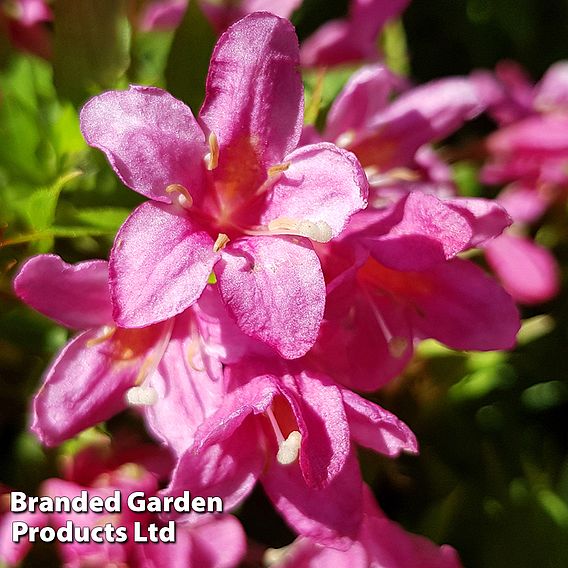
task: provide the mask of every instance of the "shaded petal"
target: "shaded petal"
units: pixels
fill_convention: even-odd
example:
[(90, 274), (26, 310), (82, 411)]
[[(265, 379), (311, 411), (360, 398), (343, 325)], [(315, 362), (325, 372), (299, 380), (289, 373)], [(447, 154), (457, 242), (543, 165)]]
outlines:
[(568, 61), (560, 61), (551, 66), (546, 73), (535, 89), (534, 107), (539, 111), (544, 112), (565, 111), (568, 107)]
[(162, 30), (168, 31), (177, 27), (181, 22), (187, 8), (188, 0), (157, 0), (147, 5), (143, 12), (140, 25), (141, 29), (145, 31)]
[(469, 246), (474, 247), (478, 246), (500, 235), (507, 227), (511, 225), (512, 221), (507, 212), (500, 204), (491, 200), (476, 198), (456, 198), (444, 200), (446, 204), (460, 213), (469, 221), (472, 231), (472, 236)]
[(545, 248), (527, 238), (506, 234), (485, 245), (485, 250), (487, 261), (496, 274), (506, 290), (518, 302), (529, 305), (548, 301), (558, 293), (560, 286), (559, 268), (553, 255)]
[(306, 371), (302, 371), (283, 377), (283, 383), (289, 387), (282, 390), (283, 394), (293, 401), (302, 439), (299, 462), (306, 484), (312, 487), (320, 488), (327, 485), (341, 472), (350, 451), (350, 437), (349, 428), (340, 389), (323, 375)]
[(401, 526), (387, 518), (376, 504), (369, 489), (365, 486), (364, 491), (365, 509), (366, 517), (360, 534), (359, 541), (365, 548), (369, 557), (370, 564), (392, 568), (406, 568), (413, 566), (424, 568), (461, 568), (461, 564), (455, 550), (449, 545), (438, 546), (424, 537), (406, 532)]
[(478, 350), (487, 350), (510, 349), (515, 345), (515, 338), (520, 326), (519, 314), (511, 297), (498, 284), (473, 263), (459, 259), (453, 259), (428, 271), (415, 275), (416, 279), (420, 278), (422, 289), (408, 295), (407, 299), (414, 308), (411, 313), (414, 326), (423, 337), (431, 337), (455, 349)]
[(173, 207), (147, 202), (139, 206), (124, 223), (118, 233), (110, 257), (109, 271), (114, 320), (120, 325), (127, 327), (140, 327), (168, 319), (182, 312), (198, 299), (206, 285), (213, 267), (219, 256), (213, 249), (213, 242), (210, 236), (182, 213), (178, 213)]
[(194, 199), (198, 199), (201, 183), (203, 158), (207, 152), (204, 135), (188, 107), (165, 91), (154, 87), (133, 86), (127, 91), (109, 91), (90, 99), (83, 108), (80, 115), (82, 132), (88, 144), (104, 152), (113, 168), (124, 184), (147, 197), (164, 202), (171, 202), (165, 188), (171, 184), (181, 184), (189, 190)]
[[(224, 510), (230, 510), (240, 504), (252, 490), (261, 472), (265, 462), (265, 454), (258, 442), (260, 433), (254, 420), (247, 420), (230, 436), (219, 443), (203, 446), (193, 446), (182, 454), (174, 471), (170, 486), (165, 490), (164, 495), (180, 495), (190, 487), (193, 494), (205, 497), (218, 496), (223, 500)], [(194, 517), (183, 520), (196, 521)]]
[(108, 281), (108, 265), (106, 261), (98, 260), (82, 262), (74, 265), (65, 263), (59, 256), (46, 254), (35, 256), (24, 263), (14, 281), (14, 288), (18, 297), (42, 314), (67, 327), (78, 329), (86, 329), (112, 323), (112, 317)]
[[(247, 550), (246, 535), (239, 521), (231, 515), (223, 515), (212, 518), (210, 522), (204, 523), (194, 528), (191, 533), (193, 543), (191, 560), (190, 565), (202, 568), (230, 568), (238, 566), (243, 559)], [(188, 564), (180, 564), (180, 568), (185, 568)]]
[(44, 444), (54, 446), (88, 428), (108, 419), (126, 407), (125, 396), (127, 390), (135, 385), (144, 362), (152, 357), (152, 351), (163, 331), (163, 325), (137, 330), (117, 329), (112, 337), (105, 339), (104, 331), (96, 329), (82, 333), (68, 343), (59, 354), (46, 373), (43, 386), (35, 397), (33, 404), (33, 422), (32, 429)]
[(206, 418), (212, 415), (221, 403), (225, 391), (223, 377), (211, 377), (204, 367), (199, 338), (192, 330), (193, 314), (189, 311), (176, 318), (175, 326), (166, 350), (156, 370), (149, 379), (149, 385), (155, 389), (158, 395), (158, 402), (144, 409), (147, 424), (154, 434), (177, 453), (181, 453), (193, 444), (196, 431)]
[(354, 73), (333, 103), (327, 116), (325, 133), (326, 139), (337, 140), (343, 134), (363, 128), (371, 117), (386, 107), (393, 91), (402, 87), (402, 79), (393, 74), (387, 67), (381, 64), (366, 66)]
[(300, 137), (303, 118), (302, 85), (298, 67), (299, 63), (298, 42), (293, 26), (286, 20), (267, 13), (255, 13), (244, 18), (229, 28), (219, 39), (212, 56), (207, 82), (205, 102), (200, 112), (200, 118), (208, 131), (216, 133), (220, 149), (218, 175), (223, 175), (223, 170), (232, 164), (238, 165), (243, 163), (242, 151), (244, 146), (257, 157), (258, 167), (266, 168), (280, 163), (283, 157), (295, 148)]
[(276, 463), (267, 471), (262, 480), (263, 486), (271, 501), (290, 526), (300, 535), (310, 537), (320, 544), (329, 543), (346, 550), (351, 543), (350, 539), (355, 537), (360, 527), (362, 519), (362, 481), (360, 476), (359, 465), (353, 453), (350, 454), (340, 474), (326, 487), (318, 490), (308, 486), (303, 479), (299, 465), (282, 466)]
[(370, 251), (373, 257), (385, 266), (398, 270), (423, 270), (451, 258), (468, 247), (473, 235), (471, 224), (463, 215), (445, 202), (432, 195), (413, 192), (402, 198), (394, 205), (382, 211), (366, 211), (359, 214), (349, 228), (356, 238), (361, 238), (362, 242)]
[(521, 182), (512, 184), (506, 187), (497, 197), (499, 204), (503, 206), (514, 221), (522, 223), (533, 223), (543, 215), (549, 204), (549, 199), (536, 188), (530, 184), (526, 185)]
[(315, 357), (321, 367), (331, 376), (344, 385), (363, 391), (374, 391), (400, 374), (408, 363), (413, 353), (413, 339), (407, 314), (403, 306), (387, 297), (372, 293), (368, 294), (353, 281), (344, 283), (345, 293), (342, 297), (334, 293), (335, 301), (328, 298), (328, 309), (335, 312), (323, 321), (317, 341), (309, 357)]
[(418, 453), (418, 443), (410, 428), (395, 416), (378, 405), (371, 402), (346, 389), (341, 389), (351, 433), (352, 439), (359, 444), (391, 457), (396, 457), (403, 451), (411, 453)]
[(323, 314), (325, 301), (325, 285), (318, 258), (307, 239), (280, 237), (247, 237), (234, 242), (226, 247), (216, 270), (221, 295), (231, 315), (245, 333), (266, 343), (277, 350), (286, 358), (297, 358), (305, 354), (315, 341)]
[(348, 146), (357, 156), (364, 166), (373, 165), (386, 169), (412, 164), (413, 157), (419, 148), (426, 143), (442, 139), (446, 137), (462, 126), (464, 122), (477, 116), (483, 109), (474, 86), (470, 80), (458, 77), (438, 80), (408, 91), (402, 95), (369, 123), (366, 130), (358, 135), (353, 143)]
[(323, 221), (331, 228), (333, 237), (338, 236), (354, 213), (366, 207), (368, 194), (368, 182), (363, 170), (353, 154), (328, 143), (320, 143), (299, 148), (284, 159), (291, 164), (274, 185), (266, 201), (261, 223), (267, 225), (271, 221), (281, 217), (314, 222)]
[(7, 512), (0, 518), (0, 562), (6, 567), (18, 566), (22, 563), (32, 545), (28, 538), (24, 537), (17, 543), (13, 541), (12, 534), (12, 525), (16, 522), (24, 522), (30, 527), (42, 528), (48, 525), (49, 518), (47, 514), (37, 512), (33, 513), (28, 512), (18, 513)]

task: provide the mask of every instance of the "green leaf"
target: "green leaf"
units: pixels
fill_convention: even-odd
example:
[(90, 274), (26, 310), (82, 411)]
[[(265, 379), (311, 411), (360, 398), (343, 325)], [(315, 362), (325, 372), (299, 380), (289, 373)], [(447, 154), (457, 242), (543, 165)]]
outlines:
[(87, 208), (77, 211), (74, 216), (75, 220), (104, 230), (117, 231), (130, 213), (130, 209), (119, 207), (102, 207), (98, 208)]
[(184, 19), (176, 31), (166, 66), (165, 76), (168, 89), (173, 95), (182, 100), (196, 113), (204, 100), (206, 79), (211, 55), (216, 41), (216, 36), (201, 10), (199, 2), (191, 1), (186, 11)]
[(59, 94), (77, 104), (82, 103), (87, 98), (100, 90), (116, 86), (118, 80), (127, 70), (129, 63), (130, 29), (127, 17), (127, 0), (56, 0), (55, 9), (54, 82)]

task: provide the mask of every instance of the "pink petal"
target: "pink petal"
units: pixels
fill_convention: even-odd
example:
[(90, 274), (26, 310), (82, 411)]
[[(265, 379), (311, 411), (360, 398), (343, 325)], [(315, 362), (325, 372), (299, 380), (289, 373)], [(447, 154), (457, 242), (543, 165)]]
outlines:
[(230, 510), (240, 504), (252, 490), (264, 466), (265, 455), (258, 443), (260, 433), (255, 422), (249, 419), (243, 423), (233, 434), (219, 443), (199, 447), (194, 445), (183, 453), (179, 460), (170, 485), (165, 491), (165, 495), (180, 495), (190, 487), (193, 494), (205, 497), (212, 496), (220, 496), (223, 500), (224, 510)]
[[(214, 516), (210, 522), (204, 523), (194, 528), (191, 535), (193, 540), (191, 566), (203, 568), (231, 568), (239, 566), (245, 555), (247, 548), (246, 535), (239, 521), (231, 515)], [(189, 564), (180, 564), (180, 568), (185, 568)]]
[(364, 127), (369, 119), (387, 106), (392, 92), (402, 86), (402, 80), (396, 76), (385, 66), (380, 64), (366, 66), (354, 73), (333, 103), (327, 117), (325, 135), (329, 140), (337, 140), (341, 134), (358, 130)]
[(302, 473), (306, 482), (310, 487), (319, 488), (326, 486), (339, 474), (344, 466), (350, 451), (350, 437), (348, 424), (340, 389), (328, 378), (315, 372), (302, 371), (283, 377), (284, 383), (289, 388), (283, 389), (283, 393), (295, 403), (302, 441), (299, 461)]
[(408, 426), (392, 414), (381, 407), (361, 397), (349, 390), (342, 388), (342, 393), (352, 438), (359, 444), (391, 457), (397, 457), (401, 452), (418, 453), (418, 444), (416, 438)]
[(155, 0), (146, 6), (142, 15), (140, 27), (143, 31), (163, 30), (168, 31), (176, 28), (181, 23), (187, 7), (188, 0)]
[(31, 513), (27, 512), (19, 513), (14, 513), (8, 512), (1, 517), (0, 522), (0, 562), (6, 567), (19, 566), (23, 561), (32, 546), (28, 538), (23, 538), (16, 544), (12, 538), (12, 526), (14, 522), (24, 522), (30, 527), (42, 528), (48, 524), (49, 519), (47, 514), (41, 513)]
[(431, 82), (408, 91), (370, 121), (365, 132), (361, 133), (349, 147), (357, 156), (364, 166), (375, 165), (384, 169), (408, 165), (419, 148), (426, 143), (443, 139), (462, 126), (464, 122), (477, 116), (483, 109), (475, 88), (470, 80), (463, 78), (447, 78)]
[(424, 337), (432, 337), (454, 349), (477, 350), (484, 351), (488, 350), (509, 349), (514, 346), (515, 338), (520, 326), (519, 315), (512, 298), (493, 280), (472, 262), (459, 259), (453, 259), (428, 271), (415, 275), (415, 279), (420, 279), (420, 285), (413, 294), (408, 294), (407, 299), (417, 307), (412, 313), (413, 324), (418, 332)]
[(86, 103), (81, 112), (81, 130), (88, 144), (104, 152), (113, 168), (124, 184), (147, 197), (164, 202), (171, 201), (165, 189), (171, 184), (180, 184), (187, 188), (196, 201), (201, 190), (202, 162), (207, 150), (203, 133), (188, 107), (165, 91), (153, 87), (131, 86), (128, 91), (109, 91), (95, 97)]
[(60, 324), (70, 328), (83, 329), (100, 326), (112, 322), (112, 318), (108, 282), (108, 266), (106, 261), (98, 260), (82, 262), (74, 265), (65, 263), (59, 256), (46, 254), (33, 257), (22, 266), (14, 281), (14, 288), (18, 297), (35, 309)]
[(468, 247), (473, 234), (471, 224), (464, 216), (445, 202), (432, 195), (413, 192), (388, 209), (377, 212), (363, 212), (357, 218), (362, 220), (367, 227), (361, 233), (364, 244), (381, 264), (397, 270), (423, 270), (451, 258)]
[(332, 229), (332, 237), (341, 234), (351, 215), (367, 206), (368, 183), (364, 172), (353, 154), (328, 143), (320, 143), (299, 148), (284, 159), (291, 164), (277, 181), (268, 196), (261, 222), (267, 225), (270, 221), (283, 217), (314, 222), (323, 221)]
[(470, 247), (476, 247), (500, 235), (507, 227), (511, 225), (512, 221), (507, 212), (500, 204), (490, 200), (475, 198), (454, 198), (445, 200), (446, 204), (460, 213), (469, 221), (473, 234), (470, 243)]
[(515, 183), (508, 186), (498, 195), (497, 199), (500, 205), (505, 208), (508, 214), (512, 217), (514, 221), (522, 223), (532, 223), (539, 219), (544, 213), (549, 204), (548, 200), (537, 188), (530, 184), (526, 185), (522, 183)]
[(559, 268), (553, 255), (545, 248), (527, 238), (505, 234), (486, 245), (485, 249), (487, 261), (511, 296), (518, 302), (529, 305), (541, 303), (550, 300), (558, 293), (560, 286)]
[(225, 392), (223, 380), (215, 380), (209, 375), (204, 366), (199, 338), (191, 334), (194, 317), (190, 310), (176, 318), (174, 329), (166, 350), (156, 370), (149, 378), (149, 386), (155, 389), (158, 395), (158, 401), (144, 410), (147, 424), (157, 438), (162, 440), (179, 455), (193, 444), (196, 431), (206, 418), (210, 416), (216, 411), (222, 400)]
[(172, 207), (146, 202), (139, 206), (125, 222), (117, 234), (110, 258), (109, 271), (114, 320), (120, 325), (127, 327), (141, 327), (170, 318), (182, 312), (198, 299), (206, 285), (210, 274), (219, 255), (213, 251), (213, 240), (185, 215)]
[(101, 329), (95, 329), (80, 334), (66, 345), (46, 373), (43, 385), (34, 400), (32, 429), (44, 444), (54, 446), (88, 428), (108, 419), (126, 407), (124, 398), (127, 390), (135, 384), (144, 361), (152, 355), (152, 350), (162, 333), (162, 325), (141, 330), (131, 330), (117, 329), (110, 339), (103, 339)]
[(266, 343), (277, 350), (283, 357), (291, 359), (301, 357), (309, 350), (315, 341), (323, 314), (325, 299), (325, 285), (318, 258), (307, 239), (280, 237), (247, 237), (230, 244), (224, 251), (216, 272), (222, 297), (230, 313), (244, 332)]
[(541, 112), (549, 112), (560, 111), (565, 112), (568, 107), (568, 62), (564, 61), (560, 61), (551, 66), (537, 86), (535, 92), (534, 106)]
[(361, 391), (374, 391), (400, 374), (407, 365), (413, 353), (413, 339), (409, 325), (408, 317), (403, 307), (387, 297), (382, 297), (378, 294), (368, 294), (352, 280), (345, 283), (346, 294), (343, 299), (337, 296), (337, 304), (329, 297), (328, 308), (336, 313), (323, 320), (318, 340), (309, 356), (315, 358), (325, 371), (342, 384)]
[(300, 137), (303, 118), (302, 85), (298, 67), (299, 62), (298, 41), (293, 27), (288, 21), (267, 13), (255, 13), (244, 18), (229, 28), (219, 39), (212, 56), (206, 90), (207, 95), (199, 117), (208, 130), (216, 134), (220, 148), (218, 176), (228, 176), (227, 167), (233, 172), (243, 168), (243, 153), (245, 149), (252, 167), (263, 170), (280, 163), (285, 155), (295, 148)]
[(358, 462), (352, 452), (341, 472), (327, 487), (319, 490), (310, 487), (305, 483), (298, 465), (283, 466), (276, 464), (267, 471), (262, 481), (265, 490), (274, 505), (290, 526), (300, 535), (310, 537), (320, 544), (332, 543), (345, 549), (349, 546), (350, 540), (356, 536), (362, 521), (362, 484)]

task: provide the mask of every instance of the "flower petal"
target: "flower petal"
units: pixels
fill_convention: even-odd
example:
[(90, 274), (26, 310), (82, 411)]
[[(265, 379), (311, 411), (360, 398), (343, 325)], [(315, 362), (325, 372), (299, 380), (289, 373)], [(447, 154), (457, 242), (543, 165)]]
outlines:
[(266, 343), (277, 350), (283, 357), (291, 359), (301, 357), (309, 350), (315, 341), (323, 314), (325, 299), (325, 284), (318, 258), (307, 239), (280, 237), (247, 237), (230, 244), (224, 251), (216, 272), (222, 298), (238, 325), (245, 333)]
[(338, 236), (354, 213), (366, 207), (368, 194), (368, 183), (364, 172), (353, 154), (328, 143), (321, 143), (302, 147), (286, 157), (285, 161), (290, 163), (290, 167), (283, 173), (273, 187), (267, 199), (261, 221), (265, 226), (271, 221), (284, 217), (299, 220), (306, 220), (316, 223), (320, 221), (324, 222), (332, 229), (332, 237)]
[(358, 532), (362, 519), (362, 482), (357, 460), (352, 451), (342, 470), (328, 486), (318, 490), (306, 485), (298, 465), (282, 466), (276, 463), (265, 474), (262, 481), (265, 490), (274, 505), (290, 526), (300, 535), (310, 537), (320, 544), (329, 543), (346, 549)]
[(110, 281), (114, 320), (120, 325), (126, 327), (141, 327), (170, 318), (182, 312), (197, 300), (207, 284), (208, 278), (219, 255), (214, 252), (212, 239), (185, 215), (168, 206), (147, 202), (139, 206), (125, 222), (117, 234), (110, 258)]
[(106, 420), (126, 407), (125, 396), (127, 390), (135, 385), (144, 361), (152, 355), (152, 349), (157, 342), (163, 330), (163, 325), (137, 330), (117, 329), (111, 337), (106, 337), (104, 330), (94, 329), (80, 334), (66, 345), (48, 370), (42, 387), (34, 399), (32, 429), (44, 444), (51, 446), (57, 445), (87, 428)]
[[(473, 236), (472, 225), (462, 214), (435, 196), (412, 192), (387, 209), (380, 211), (365, 211), (354, 218), (353, 228), (348, 229), (357, 237), (361, 237), (363, 243), (380, 263), (397, 270), (423, 270), (451, 258), (468, 247)], [(357, 224), (361, 226), (361, 230), (357, 231)]]
[(199, 338), (193, 334), (191, 329), (193, 314), (189, 310), (180, 316), (176, 317), (175, 326), (166, 350), (156, 370), (149, 378), (149, 385), (156, 390), (159, 399), (156, 403), (144, 409), (147, 424), (157, 438), (162, 440), (179, 455), (193, 444), (196, 431), (206, 418), (213, 414), (222, 401), (224, 393), (224, 382), (217, 377), (211, 377), (204, 366)]
[(207, 95), (199, 117), (208, 130), (217, 136), (220, 148), (219, 165), (221, 172), (229, 166), (236, 167), (243, 162), (242, 152), (244, 147), (257, 157), (257, 166), (266, 169), (281, 162), (283, 157), (295, 148), (300, 137), (303, 119), (302, 85), (298, 67), (299, 63), (298, 42), (293, 26), (286, 20), (267, 13), (254, 13), (244, 18), (229, 28), (219, 39), (212, 56), (206, 90)]
[(36, 256), (28, 260), (21, 268), (14, 281), (14, 289), (19, 298), (36, 310), (64, 326), (77, 329), (86, 329), (112, 323), (111, 306), (108, 283), (108, 265), (106, 261), (98, 260), (82, 262), (74, 265), (65, 263), (59, 256), (46, 254)]
[(541, 303), (550, 300), (558, 293), (560, 285), (559, 268), (553, 255), (545, 248), (526, 238), (508, 234), (504, 234), (486, 245), (485, 250), (487, 261), (511, 296), (518, 302), (529, 305)]
[(515, 338), (520, 326), (519, 314), (513, 300), (499, 285), (472, 262), (459, 259), (453, 259), (430, 270), (414, 275), (416, 279), (420, 278), (422, 290), (417, 289), (415, 295), (409, 294), (406, 298), (416, 306), (412, 313), (412, 322), (420, 335), (436, 339), (454, 349), (485, 350), (509, 349), (514, 346)]
[(371, 402), (346, 389), (342, 389), (342, 394), (353, 440), (359, 444), (391, 457), (396, 457), (403, 451), (411, 453), (418, 453), (418, 446), (416, 438), (408, 426), (391, 413)]
[[(230, 510), (240, 504), (252, 490), (264, 466), (265, 456), (258, 444), (259, 434), (256, 423), (249, 419), (244, 422), (233, 434), (219, 443), (198, 447), (194, 445), (182, 454), (174, 471), (171, 483), (163, 494), (170, 496), (182, 495), (184, 490), (191, 488), (192, 493), (203, 497), (218, 496), (223, 499), (224, 510)], [(195, 520), (188, 517), (188, 521)]]
[(149, 198), (164, 202), (171, 202), (165, 188), (172, 184), (180, 184), (187, 188), (195, 201), (201, 188), (202, 162), (207, 150), (204, 135), (188, 107), (165, 91), (153, 87), (131, 86), (128, 91), (109, 91), (90, 99), (83, 108), (80, 115), (82, 132), (88, 144), (104, 152), (113, 168), (125, 185)]
[(402, 79), (396, 76), (383, 64), (367, 65), (354, 73), (333, 103), (327, 116), (325, 134), (327, 139), (336, 141), (343, 134), (363, 128), (369, 119), (388, 105), (389, 98), (394, 90), (402, 87)]

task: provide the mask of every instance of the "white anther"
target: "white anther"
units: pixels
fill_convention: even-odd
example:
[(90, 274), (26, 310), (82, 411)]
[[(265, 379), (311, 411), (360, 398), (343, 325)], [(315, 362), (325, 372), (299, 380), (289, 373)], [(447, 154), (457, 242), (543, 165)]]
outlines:
[(190, 209), (193, 204), (193, 199), (191, 195), (187, 189), (183, 185), (179, 184), (171, 184), (166, 187), (166, 193), (170, 194), (172, 195), (172, 199), (176, 200), (179, 205), (185, 209)]
[(352, 131), (348, 131), (339, 135), (335, 142), (337, 146), (338, 146), (342, 148), (348, 147), (354, 141), (355, 137), (355, 133)]
[(126, 393), (126, 401), (129, 406), (152, 406), (158, 402), (158, 393), (153, 387), (145, 386), (131, 387)]
[(282, 465), (289, 465), (293, 463), (297, 460), (301, 444), (302, 437), (299, 431), (292, 431), (287, 438), (279, 443), (279, 449), (277, 455), (277, 461)]
[(219, 233), (213, 247), (213, 251), (216, 252), (223, 249), (230, 241), (230, 239), (227, 235), (223, 233)]

